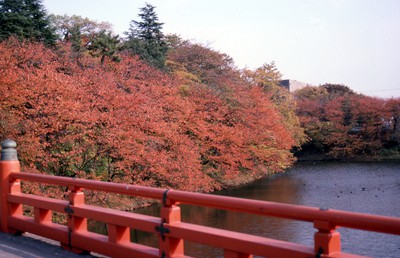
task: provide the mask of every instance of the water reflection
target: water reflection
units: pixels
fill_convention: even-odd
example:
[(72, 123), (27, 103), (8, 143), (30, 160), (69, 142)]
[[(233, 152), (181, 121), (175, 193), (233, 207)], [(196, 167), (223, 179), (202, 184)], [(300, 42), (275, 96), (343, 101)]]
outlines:
[[(274, 175), (237, 189), (215, 193), (221, 195), (277, 202), (312, 206), (400, 217), (400, 163), (330, 163), (312, 164), (308, 163), (297, 165), (284, 174)], [(225, 229), (308, 245), (313, 246), (313, 235), (315, 231), (311, 223), (293, 221), (284, 219), (265, 217), (196, 206), (182, 205), (182, 221), (213, 227)], [(400, 237), (396, 236), (343, 228), (338, 230), (342, 236), (342, 250), (348, 252), (375, 257), (399, 257), (400, 247)], [(185, 242), (185, 254), (196, 257), (223, 257), (223, 251), (218, 249), (189, 242)], [(151, 234), (133, 231), (132, 238), (143, 244), (158, 247), (158, 237)], [(159, 217), (160, 207), (156, 205), (136, 211), (140, 213)]]
[[(291, 229), (302, 222), (291, 221), (279, 218), (265, 217), (249, 214), (234, 212), (206, 207), (193, 206), (189, 205), (181, 205), (182, 215), (182, 221), (216, 228), (227, 229), (234, 231), (288, 241), (296, 238), (297, 232)], [(295, 179), (289, 177), (273, 176), (268, 179), (264, 179), (252, 184), (244, 186), (239, 189), (217, 192), (216, 194), (221, 195), (252, 199), (289, 203), (295, 204), (297, 202), (299, 187)], [(196, 257), (223, 257), (223, 250), (201, 245), (195, 243), (185, 242), (185, 254)], [(157, 237), (150, 234), (140, 234), (138, 242), (156, 247), (153, 242), (157, 241)], [(154, 216), (160, 216), (160, 205), (154, 205), (136, 212)], [(307, 227), (313, 230), (311, 226)]]

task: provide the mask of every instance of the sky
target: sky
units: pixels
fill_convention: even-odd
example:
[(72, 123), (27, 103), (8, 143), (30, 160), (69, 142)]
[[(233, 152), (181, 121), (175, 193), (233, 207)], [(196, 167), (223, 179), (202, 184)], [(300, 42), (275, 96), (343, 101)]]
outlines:
[(43, 0), (42, 3), (49, 14), (71, 15), (75, 14), (100, 22), (105, 21), (113, 24), (114, 32), (122, 37), (132, 20), (140, 21), (138, 14), (146, 2), (154, 6), (160, 22), (164, 23), (163, 34), (176, 34), (185, 39), (204, 44), (213, 49), (231, 56), (239, 68), (255, 69), (266, 63), (274, 62), (279, 71), (283, 74), (283, 79), (291, 79), (317, 86), (326, 83), (344, 84), (358, 93), (385, 98), (400, 97), (400, 0), (226, 0), (149, 0), (145, 1), (133, 0)]

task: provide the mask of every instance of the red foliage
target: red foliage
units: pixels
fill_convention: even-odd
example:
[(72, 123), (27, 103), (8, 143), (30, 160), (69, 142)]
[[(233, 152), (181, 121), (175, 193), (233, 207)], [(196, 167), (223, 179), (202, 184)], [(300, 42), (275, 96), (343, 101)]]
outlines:
[(267, 171), (278, 171), (291, 164), (293, 160), (289, 150), (294, 143), (287, 128), (280, 123), (280, 116), (263, 92), (258, 89), (237, 84), (232, 86), (230, 95), (222, 97), (202, 85), (190, 88), (184, 95), (180, 90), (180, 81), (150, 67), (137, 59), (126, 55), (119, 64), (107, 61), (102, 64), (91, 57), (81, 58), (79, 65), (71, 60), (69, 51), (52, 51), (39, 44), (23, 44), (13, 40), (0, 44), (0, 95), (1, 102), (0, 121), (0, 137), (15, 139), (19, 145), (19, 155), (25, 168), (59, 175), (173, 188), (195, 191), (209, 191), (259, 177)]
[(375, 156), (381, 154), (384, 149), (399, 146), (400, 141), (396, 137), (396, 112), (393, 103), (399, 103), (397, 99), (388, 100), (361, 95), (348, 91), (347, 87), (339, 85), (329, 85), (328, 89), (333, 89), (337, 90), (333, 92), (328, 92), (324, 86), (316, 88), (307, 88), (297, 92), (298, 110), (299, 117), (311, 140), (311, 144), (317, 149), (337, 158), (347, 158), (357, 156)]

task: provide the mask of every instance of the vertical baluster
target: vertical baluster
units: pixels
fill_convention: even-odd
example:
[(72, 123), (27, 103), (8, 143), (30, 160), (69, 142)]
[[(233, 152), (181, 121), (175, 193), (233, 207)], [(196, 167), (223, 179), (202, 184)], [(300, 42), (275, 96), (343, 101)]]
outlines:
[(334, 225), (328, 221), (314, 221), (314, 227), (319, 230), (314, 234), (314, 248), (316, 253), (321, 255), (324, 254), (329, 255), (335, 253), (341, 252), (341, 246), (340, 233), (336, 231), (336, 225)]
[(39, 223), (37, 224), (44, 223), (51, 223), (52, 221), (52, 211), (46, 209), (42, 209), (34, 207), (34, 219), (35, 223)]
[(184, 243), (183, 239), (168, 237), (169, 230), (165, 227), (169, 224), (180, 223), (181, 221), (181, 208), (174, 203), (167, 200), (167, 195), (168, 189), (164, 194), (163, 205), (161, 208), (161, 225), (156, 228), (160, 233), (159, 241), (160, 249), (160, 257), (172, 257), (181, 255), (184, 256)]
[[(88, 219), (75, 216), (74, 216), (73, 212), (73, 208), (70, 207), (70, 219), (68, 225), (72, 232), (87, 231), (87, 220)], [(70, 192), (69, 197), (70, 205), (75, 206), (84, 204), (84, 200), (85, 196), (84, 197), (84, 192), (82, 191), (78, 188), (73, 188)]]
[[(23, 215), (23, 205), (18, 203), (9, 203), (9, 214), (10, 216)], [(10, 194), (16, 194), (21, 193), (21, 185), (20, 180), (12, 180), (14, 181), (10, 181)]]
[(73, 240), (72, 238), (74, 233), (83, 233), (87, 232), (87, 218), (77, 217), (79, 216), (74, 216), (73, 206), (82, 205), (85, 203), (84, 198), (85, 198), (84, 193), (80, 188), (74, 186), (70, 188), (69, 197), (69, 201), (70, 205), (65, 209), (68, 214), (68, 231), (69, 229), (68, 238), (68, 243), (61, 243), (62, 247), (75, 253), (87, 253), (87, 251), (83, 250), (78, 247), (73, 245)]
[(130, 241), (130, 228), (128, 227), (121, 226), (109, 224), (107, 225), (108, 235), (109, 242), (116, 243), (129, 243)]

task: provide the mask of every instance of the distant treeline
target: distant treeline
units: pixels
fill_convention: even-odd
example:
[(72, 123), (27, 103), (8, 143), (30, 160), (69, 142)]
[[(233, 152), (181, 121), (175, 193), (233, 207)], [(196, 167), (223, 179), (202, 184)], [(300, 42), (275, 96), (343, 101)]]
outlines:
[(297, 102), (297, 113), (308, 137), (309, 141), (303, 145), (303, 152), (318, 154), (324, 154), (328, 157), (339, 159), (368, 159), (372, 158), (379, 159), (391, 158), (400, 159), (400, 98), (385, 99), (370, 97), (355, 93), (346, 86), (340, 85), (327, 84), (319, 87), (308, 87), (298, 91), (295, 94)]

